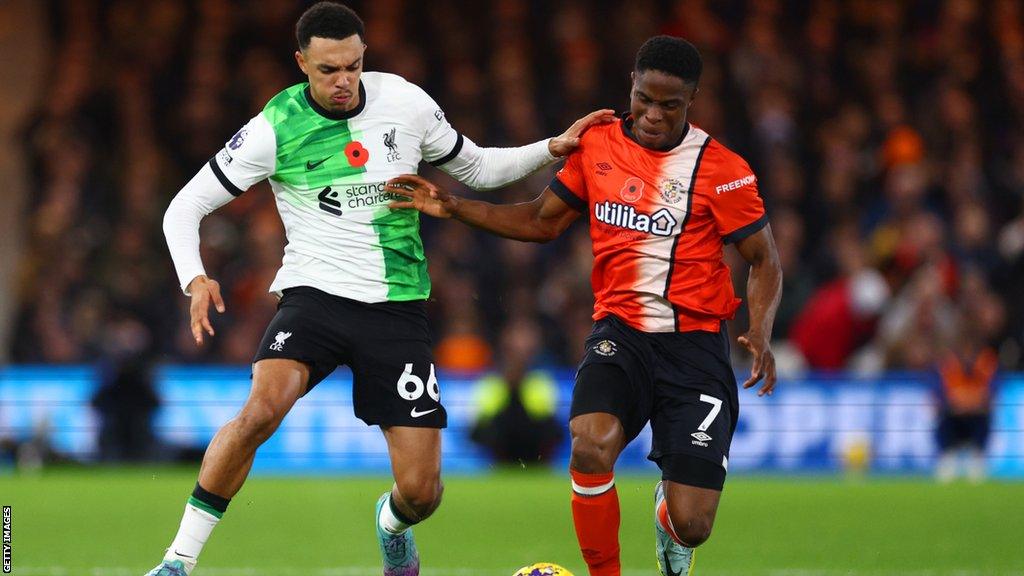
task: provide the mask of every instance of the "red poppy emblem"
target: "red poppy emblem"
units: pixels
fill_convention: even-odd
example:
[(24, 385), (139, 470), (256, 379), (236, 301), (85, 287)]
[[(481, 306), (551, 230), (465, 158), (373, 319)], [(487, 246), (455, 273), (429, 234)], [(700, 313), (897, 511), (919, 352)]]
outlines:
[(348, 143), (344, 149), (344, 152), (349, 163), (353, 167), (358, 168), (363, 166), (369, 161), (369, 151), (358, 141), (353, 141)]
[(644, 189), (644, 181), (637, 177), (630, 177), (625, 182), (623, 186), (620, 190), (620, 195), (623, 200), (631, 204), (637, 202), (642, 198)]

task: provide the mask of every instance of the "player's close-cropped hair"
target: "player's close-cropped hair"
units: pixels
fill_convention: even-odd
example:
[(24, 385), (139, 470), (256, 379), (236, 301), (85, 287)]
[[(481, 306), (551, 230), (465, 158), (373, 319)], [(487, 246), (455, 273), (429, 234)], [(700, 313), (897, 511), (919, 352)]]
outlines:
[(296, 25), (296, 36), (300, 50), (305, 50), (309, 45), (312, 37), (317, 37), (340, 40), (350, 37), (354, 34), (358, 34), (361, 40), (365, 40), (363, 22), (356, 12), (344, 5), (334, 2), (322, 1), (313, 5), (302, 14)]
[(665, 35), (649, 38), (636, 53), (635, 71), (639, 73), (649, 70), (655, 70), (679, 77), (687, 83), (695, 86), (698, 82), (702, 71), (702, 60), (698, 50), (694, 45), (684, 39)]

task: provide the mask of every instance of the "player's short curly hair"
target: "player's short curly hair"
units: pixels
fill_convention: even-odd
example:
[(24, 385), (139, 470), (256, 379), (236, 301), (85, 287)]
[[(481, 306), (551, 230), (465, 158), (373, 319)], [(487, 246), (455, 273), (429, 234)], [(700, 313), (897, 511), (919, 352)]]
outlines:
[(679, 77), (686, 83), (694, 86), (698, 83), (702, 70), (702, 60), (699, 52), (695, 46), (686, 40), (676, 37), (664, 35), (651, 37), (641, 46), (636, 55), (635, 70), (638, 73), (650, 70), (655, 70)]
[(356, 12), (345, 5), (333, 2), (321, 1), (313, 5), (302, 14), (296, 25), (296, 36), (300, 50), (305, 50), (309, 45), (313, 36), (317, 37), (341, 40), (358, 33), (360, 40), (365, 40), (363, 22)]

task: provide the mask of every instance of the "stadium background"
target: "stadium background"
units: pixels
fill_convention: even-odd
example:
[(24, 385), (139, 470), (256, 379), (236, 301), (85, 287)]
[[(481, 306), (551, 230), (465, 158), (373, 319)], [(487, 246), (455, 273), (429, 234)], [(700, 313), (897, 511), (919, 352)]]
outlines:
[[(1024, 551), (1009, 536), (1024, 533), (1024, 425), (1024, 199), (1024, 9), (1019, 1), (586, 1), (400, 2), (351, 2), (367, 22), (367, 69), (399, 73), (434, 95), (458, 130), (486, 145), (517, 145), (559, 132), (578, 116), (598, 107), (626, 108), (633, 54), (648, 35), (680, 34), (701, 47), (706, 68), (691, 119), (751, 161), (768, 207), (786, 278), (774, 341), (783, 376), (779, 395), (767, 402), (743, 396), (745, 449), (703, 561), (707, 574), (1024, 574)], [(223, 286), (228, 307), (210, 347), (197, 351), (187, 331), (187, 311), (159, 230), (163, 210), (180, 185), (277, 91), (302, 79), (293, 62), (293, 22), (306, 4), (292, 1), (83, 1), (0, 3), (0, 176), (4, 179), (0, 258), (0, 504), (14, 504), (15, 574), (142, 573), (169, 537), (196, 467), (96, 468), (98, 417), (88, 402), (112, 366), (139, 356), (157, 368), (156, 386), (164, 403), (154, 422), (163, 445), (199, 447), (244, 399), (247, 364), (275, 307), (267, 291), (285, 238), (264, 183), (203, 221), (203, 261)], [(484, 453), (465, 439), (475, 377), (504, 361), (503, 334), (523, 326), (537, 326), (538, 364), (556, 374), (564, 416), (568, 381), (590, 325), (589, 248), (585, 223), (548, 245), (516, 244), (425, 217), (422, 227), (435, 289), (430, 308), (447, 402), (461, 418), (446, 435), (446, 467), (458, 471), (436, 524), (421, 529), (424, 550), (445, 556), (433, 574), (503, 574), (520, 564), (553, 559), (582, 572), (569, 526), (562, 448), (550, 473), (531, 462), (490, 475)], [(369, 574), (376, 560), (361, 511), (383, 486), (380, 436), (352, 421), (341, 370), (330, 386), (313, 394), (257, 460), (260, 471), (331, 475), (326, 479), (261, 474), (246, 486), (232, 512), (241, 519), (220, 529), (197, 574)], [(979, 486), (933, 486), (936, 365), (942, 351), (980, 343), (996, 350), (1001, 364), (989, 465), (999, 480)], [(653, 474), (637, 444), (626, 461), (635, 476), (624, 479), (624, 564), (632, 574), (653, 574), (648, 507)], [(492, 196), (505, 203), (534, 197), (549, 180), (550, 169)], [(466, 529), (483, 507), (503, 521), (485, 534)], [(535, 504), (495, 501), (487, 486)], [(272, 546), (259, 525), (281, 527)], [(741, 334), (746, 313), (742, 308), (729, 331)], [(423, 172), (456, 189), (451, 179), (427, 169)], [(736, 352), (736, 370), (748, 370), (749, 360)], [(132, 503), (128, 510), (103, 505), (114, 500)], [(96, 521), (110, 529), (82, 535)]]

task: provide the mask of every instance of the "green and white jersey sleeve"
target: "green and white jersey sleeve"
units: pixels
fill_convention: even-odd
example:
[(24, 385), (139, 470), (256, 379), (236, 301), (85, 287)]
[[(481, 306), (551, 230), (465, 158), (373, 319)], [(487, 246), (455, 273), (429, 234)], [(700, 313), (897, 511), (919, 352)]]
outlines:
[(224, 148), (210, 160), (209, 165), (216, 177), (228, 192), (237, 197), (253, 185), (273, 175), (276, 168), (276, 136), (273, 128), (262, 113), (253, 118), (229, 139)]

